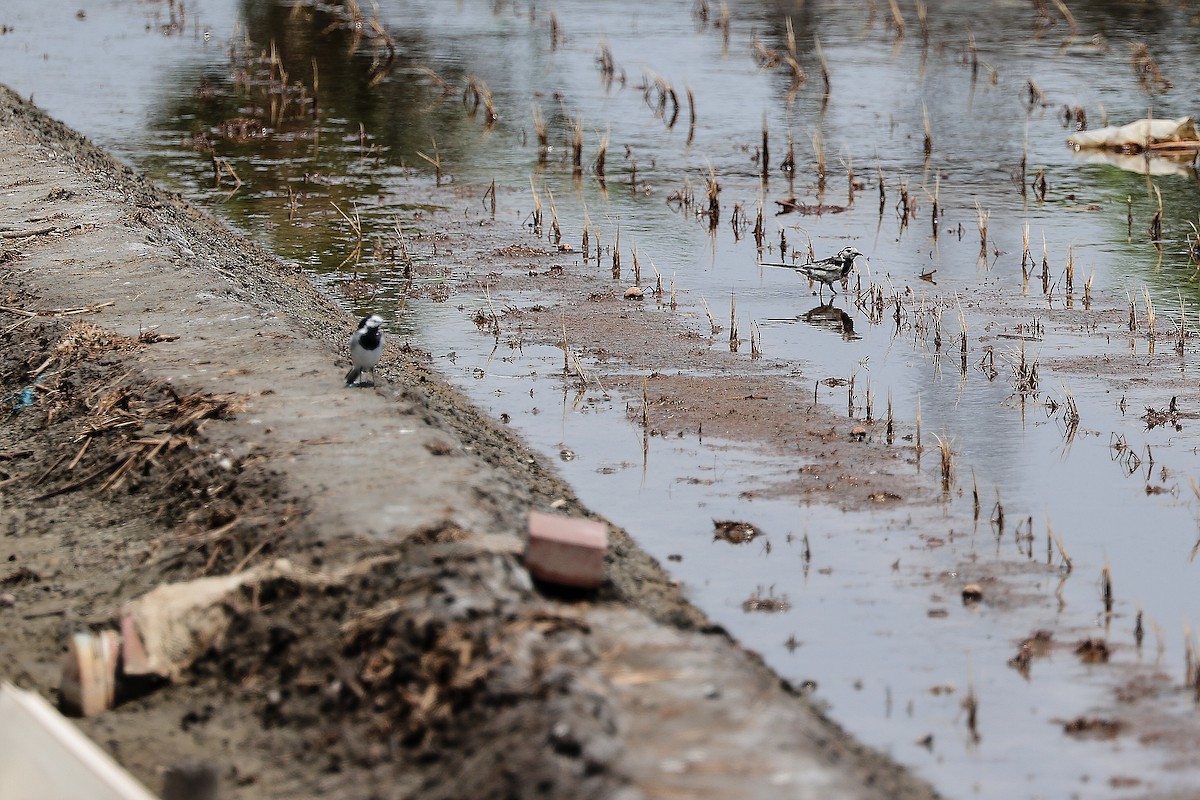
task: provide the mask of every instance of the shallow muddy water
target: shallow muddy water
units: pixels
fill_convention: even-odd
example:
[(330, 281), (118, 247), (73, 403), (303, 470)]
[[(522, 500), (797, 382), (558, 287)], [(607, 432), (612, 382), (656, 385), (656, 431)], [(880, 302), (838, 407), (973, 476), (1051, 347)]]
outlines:
[[(587, 504), (625, 527), (684, 582), (700, 606), (790, 681), (813, 681), (835, 720), (957, 797), (1129, 796), (1200, 785), (1173, 738), (1150, 725), (1108, 740), (1067, 738), (1062, 723), (1077, 717), (1121, 717), (1113, 688), (1140, 675), (1166, 675), (1150, 692), (1159, 724), (1195, 713), (1183, 681), (1185, 625), (1200, 620), (1195, 581), (1197, 430), (1190, 419), (1148, 430), (1140, 415), (1196, 388), (1196, 344), (1146, 336), (1148, 296), (1160, 331), (1200, 329), (1200, 285), (1190, 253), (1200, 215), (1200, 187), (1189, 165), (1152, 178), (1077, 156), (1064, 143), (1084, 110), (1089, 125), (1190, 114), (1200, 47), (1189, 11), (1144, 3), (1080, 3), (1072, 19), (1022, 3), (947, 3), (931, 4), (925, 33), (914, 5), (902, 2), (903, 36), (885, 3), (816, 2), (715, 5), (623, 2), (538, 4), (408, 2), (378, 10), (396, 55), (325, 8), (206, 0), (184, 6), (110, 0), (91, 9), (0, 10), (0, 78), (146, 173), (191, 197), (285, 258), (301, 262), (354, 312), (379, 308), (483, 407), (506, 418), (559, 466)], [(626, 411), (641, 399), (590, 391), (582, 402), (561, 377), (562, 350), (533, 345), (496, 351), (470, 320), (489, 301), (476, 287), (491, 267), (466, 275), (438, 272), (436, 247), (419, 239), (445, 211), (403, 203), (406, 185), (433, 181), (433, 162), (469, 197), (496, 183), (496, 223), (520, 244), (537, 196), (575, 252), (560, 253), (563, 269), (607, 273), (619, 225), (625, 285), (631, 283), (631, 249), (679, 289), (679, 311), (647, 301), (644, 312), (710, 337), (702, 304), (727, 328), (732, 296), (742, 337), (761, 331), (762, 362), (742, 343), (746, 369), (797, 375), (795, 390), (846, 411), (847, 387), (813, 386), (824, 377), (855, 378), (860, 418), (868, 380), (877, 418), (890, 397), (903, 434), (923, 424), (923, 473), (937, 473), (935, 434), (950, 441), (959, 472), (944, 504), (926, 511), (868, 510), (851, 513), (785, 499), (743, 498), (797, 468), (760, 448), (692, 436), (646, 439)], [(827, 256), (849, 243), (870, 256), (833, 304), (854, 323), (849, 337), (795, 271), (757, 265), (780, 260), (781, 236), (790, 249)], [(1032, 664), (1029, 679), (1007, 665), (1023, 639), (1041, 626), (1107, 638), (1115, 652), (1108, 666), (1082, 664), (1067, 645)], [(965, 608), (958, 594), (987, 569), (1010, 587), (1003, 600)], [(421, 291), (413, 293), (391, 255), (396, 217), (412, 241)], [(745, 546), (712, 539), (712, 519), (748, 520), (766, 534)], [(1023, 335), (1027, 360), (1039, 362), (1040, 389), (1022, 402), (1011, 377)], [(878, 321), (852, 302), (856, 283), (878, 285), (887, 302)], [(696, 214), (710, 173), (721, 185), (716, 229)], [(601, 266), (578, 255), (585, 224), (605, 250)], [(1057, 550), (1045, 565), (1047, 520), (1073, 559), (1069, 576)], [(804, 80), (792, 93), (786, 20), (790, 20)], [(1140, 329), (1084, 308), (1095, 309), (1134, 306)], [(979, 486), (984, 519), (958, 531), (954, 520), (970, 519), (972, 486)], [(570, 139), (577, 121), (582, 131), (582, 176), (573, 176)], [(969, 734), (963, 700), (970, 689), (978, 700), (978, 739)], [(1036, 268), (1023, 286), (1021, 241), (1027, 225)], [(1114, 584), (1114, 616), (1106, 620), (1100, 581), (1107, 566)], [(1132, 357), (1154, 381), (1139, 380), (1140, 370), (1078, 364)], [(1074, 264), (1072, 315), (1047, 319), (1066, 304), (1068, 251)], [(1003, 538), (987, 520), (999, 497), (1009, 521)], [(539, 159), (533, 108), (547, 124), (549, 150)], [(1164, 206), (1160, 247), (1150, 239), (1158, 189)], [(541, 302), (529, 293), (490, 299), (503, 308)], [(745, 610), (750, 599), (787, 601), (778, 613)], [(1143, 41), (1166, 85), (1131, 53)], [(607, 136), (606, 190), (592, 166)], [(761, 255), (750, 229), (762, 204), (765, 230)], [(784, 198), (825, 213), (774, 213)], [(1137, 611), (1145, 611), (1146, 643), (1133, 645)], [(358, 256), (349, 219), (358, 213), (365, 237)], [(763, 126), (770, 132), (767, 181), (761, 180)], [(749, 219), (736, 235), (729, 219), (736, 205)], [(830, 68), (826, 98), (815, 38)], [(935, 239), (930, 215), (935, 194), (942, 212)], [(461, 100), (473, 76), (480, 106)], [(1030, 517), (1033, 544), (1013, 539)], [(917, 213), (901, 219), (903, 186)], [(1080, 414), (1074, 429), (1064, 414), (1072, 397)], [(979, 366), (993, 347), (996, 377)], [(781, 171), (792, 138), (795, 169)], [(966, 322), (966, 370), (957, 349)], [(727, 347), (727, 331), (711, 337), (710, 347)], [(611, 80), (597, 61), (611, 51)], [(692, 193), (696, 208), (670, 198)]]

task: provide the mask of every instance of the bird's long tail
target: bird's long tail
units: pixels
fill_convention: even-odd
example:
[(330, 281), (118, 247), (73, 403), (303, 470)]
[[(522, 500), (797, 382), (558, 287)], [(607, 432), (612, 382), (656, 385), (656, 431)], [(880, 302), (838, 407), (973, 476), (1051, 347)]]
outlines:
[(349, 386), (357, 382), (361, 374), (362, 370), (359, 366), (355, 366), (346, 374), (346, 385)]

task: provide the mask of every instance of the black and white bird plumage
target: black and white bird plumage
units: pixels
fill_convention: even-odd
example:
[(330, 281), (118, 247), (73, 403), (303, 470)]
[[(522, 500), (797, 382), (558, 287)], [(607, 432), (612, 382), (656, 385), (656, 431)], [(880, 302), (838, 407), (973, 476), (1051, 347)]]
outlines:
[(837, 294), (834, 284), (843, 280), (853, 268), (857, 258), (865, 255), (853, 247), (847, 246), (833, 256), (799, 265), (781, 264), (769, 264), (775, 266), (786, 267), (797, 271), (822, 285), (819, 289), (819, 297), (823, 297), (823, 286), (829, 286), (832, 293)]
[(350, 350), (352, 367), (346, 376), (346, 386), (357, 384), (364, 372), (370, 372), (374, 384), (374, 370), (381, 358), (383, 351), (383, 334), (381, 327), (384, 321), (380, 316), (373, 314), (362, 319), (350, 339)]

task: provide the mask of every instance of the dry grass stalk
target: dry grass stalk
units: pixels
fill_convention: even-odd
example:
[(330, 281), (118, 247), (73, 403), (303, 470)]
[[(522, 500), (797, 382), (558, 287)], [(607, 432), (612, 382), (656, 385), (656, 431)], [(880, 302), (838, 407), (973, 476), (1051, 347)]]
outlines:
[(1106, 564), (1102, 569), (1102, 596), (1105, 608), (1106, 615), (1111, 615), (1113, 611), (1113, 591), (1110, 566)]
[(543, 207), (540, 195), (531, 176), (530, 180), (532, 199), (534, 206), (532, 214), (532, 228), (536, 236), (540, 237), (542, 230)]
[(493, 177), (488, 190), (486, 190), (482, 198), (485, 205), (486, 206), (490, 198), (490, 213), (493, 220), (496, 212), (496, 193), (495, 180)]
[(1151, 240), (1161, 251), (1163, 244), (1163, 205), (1161, 193), (1156, 185), (1153, 188), (1155, 192), (1157, 200), (1157, 209), (1152, 219), (1149, 229), (1149, 235)]
[(812, 142), (817, 161), (818, 192), (822, 191), (824, 187), (826, 175), (826, 156), (824, 143), (820, 131), (814, 131), (812, 138)]
[(620, 239), (620, 223), (618, 222), (616, 228), (615, 239), (612, 251), (612, 262), (611, 275), (614, 280), (620, 280), (621, 276)]
[(1146, 320), (1147, 336), (1151, 339), (1155, 338), (1155, 328), (1156, 316), (1152, 296), (1147, 288), (1143, 288), (1143, 296), (1146, 313)]
[(761, 254), (765, 237), (764, 212), (764, 200), (761, 194), (758, 200), (756, 218), (753, 233), (757, 249)]
[(1044, 232), (1043, 235), (1043, 243), (1042, 272), (1041, 276), (1042, 282), (1043, 294), (1048, 294), (1049, 290), (1049, 278), (1050, 270), (1048, 256), (1048, 248)]
[(932, 134), (931, 125), (926, 104), (922, 102), (922, 108), (924, 135), (923, 146), (925, 160), (930, 158), (932, 151)]
[(1020, 179), (1019, 183), (1021, 196), (1024, 202), (1027, 198), (1027, 174), (1028, 152), (1028, 129), (1026, 129), (1026, 134), (1023, 143), (1021, 160), (1019, 166)]
[(685, 88), (689, 112), (689, 129), (686, 144), (691, 145), (693, 141), (695, 133), (696, 117), (695, 103), (693, 93), (690, 85), (685, 84)]
[(1056, 535), (1048, 518), (1046, 522), (1047, 530), (1047, 536), (1052, 540), (1058, 551), (1063, 561), (1063, 565), (1067, 573), (1071, 572), (1073, 568), (1072, 560), (1068, 552), (1060, 538)]
[(615, 63), (612, 52), (606, 37), (601, 36), (600, 43), (600, 53), (597, 57), (596, 62), (607, 87), (611, 86), (615, 73)]
[(783, 57), (780, 53), (763, 45), (756, 32), (752, 34), (751, 45), (752, 55), (757, 66), (761, 69), (775, 69), (782, 63)]
[(940, 175), (935, 175), (935, 189), (933, 194), (931, 219), (932, 237), (937, 240), (939, 232), (940, 202)]
[(1045, 201), (1048, 188), (1048, 182), (1044, 168), (1039, 168), (1032, 183), (1037, 198), (1040, 203)]
[(318, 118), (319, 113), (318, 108), (319, 104), (318, 100), (319, 96), (319, 75), (316, 56), (311, 59), (313, 79), (312, 96), (312, 104), (311, 115), (314, 120)]
[(584, 219), (581, 240), (581, 249), (583, 264), (587, 265), (589, 258), (589, 249), (590, 221), (585, 207), (584, 214)]
[(434, 154), (432, 157), (418, 150), (417, 155), (432, 165), (435, 171), (435, 180), (436, 186), (440, 187), (442, 179), (442, 168), (441, 161), (436, 142), (436, 139), (432, 139), (433, 149)]
[(548, 187), (546, 188), (551, 216), (550, 230), (551, 230), (549, 239), (553, 244), (558, 245), (561, 243), (562, 236), (557, 214), (556, 205), (552, 191)]
[(1187, 336), (1186, 313), (1186, 308), (1182, 296), (1181, 291), (1179, 296), (1180, 304), (1180, 312), (1179, 321), (1177, 327), (1177, 337), (1175, 351), (1181, 356), (1183, 355), (1185, 340)]
[(980, 517), (981, 509), (981, 504), (977, 478), (973, 466), (972, 468), (972, 489), (973, 511), (973, 520), (977, 523)]
[(919, 464), (919, 459), (923, 448), (921, 442), (922, 418), (920, 395), (918, 393), (917, 398), (916, 421), (916, 427), (914, 444)]
[(977, 200), (975, 204), (977, 213), (977, 222), (980, 238), (980, 246), (981, 254), (986, 254), (987, 248), (988, 232), (988, 228), (990, 217), (990, 211), (984, 211)]
[(731, 293), (730, 321), (729, 340), (729, 344), (730, 352), (734, 353), (738, 352), (739, 346), (739, 341), (736, 317), (736, 296)]
[(723, 54), (728, 55), (731, 32), (731, 21), (730, 12), (727, 4), (723, 1), (720, 6), (718, 19), (713, 25), (722, 31)]
[(1064, 403), (1063, 420), (1065, 428), (1065, 436), (1068, 444), (1072, 443), (1078, 430), (1080, 419), (1080, 415), (1076, 401), (1072, 393), (1064, 385)]
[(891, 20), (896, 30), (897, 39), (905, 36), (905, 23), (898, 4), (897, 0), (889, 0), (889, 7), (892, 15)]
[(549, 153), (548, 132), (544, 117), (539, 106), (535, 105), (532, 108), (532, 112), (535, 134), (538, 141), (538, 160), (543, 163), (546, 161)]
[(474, 117), (480, 105), (484, 106), (485, 122), (485, 127), (490, 130), (498, 119), (498, 114), (494, 102), (493, 95), (485, 82), (476, 76), (472, 75), (468, 77), (467, 87), (463, 94), (463, 104), (469, 106), (469, 114)]
[(881, 163), (877, 161), (877, 182), (879, 194), (879, 215), (882, 219), (886, 206), (886, 192), (884, 178), (882, 172)]
[(1022, 252), (1022, 265), (1023, 284), (1027, 286), (1034, 262), (1030, 250), (1030, 231), (1028, 222), (1026, 222), (1023, 229), (1022, 240), (1023, 245)]
[(572, 165), (574, 174), (578, 175), (582, 173), (583, 126), (583, 122), (582, 117), (576, 117), (572, 130), (571, 148), (572, 154)]
[(762, 335), (761, 330), (757, 322), (752, 320), (751, 323), (751, 360), (757, 360), (762, 358)]
[(1069, 244), (1065, 271), (1066, 293), (1068, 300), (1073, 294), (1074, 272), (1073, 246)]
[(654, 292), (657, 301), (661, 304), (663, 295), (663, 291), (662, 278), (653, 261), (651, 258), (650, 263), (656, 279), (656, 284)]
[[(705, 298), (701, 296), (702, 307), (710, 324), (711, 335), (714, 336), (718, 334), (722, 329), (716, 322), (707, 305)], [(674, 281), (672, 285), (674, 293)]]
[(814, 49), (821, 69), (821, 73), (824, 86), (824, 94), (827, 98), (831, 92), (831, 80), (828, 65), (819, 37), (814, 36)]
[(980, 736), (977, 725), (978, 701), (972, 686), (969, 685), (967, 694), (962, 702), (962, 706), (966, 714), (966, 722), (969, 734), (974, 742), (980, 741)]
[(330, 201), (332, 205), (341, 217), (346, 221), (355, 237), (354, 245), (350, 254), (341, 263), (338, 267), (343, 268), (352, 261), (357, 265), (362, 250), (363, 240), (363, 232), (361, 219), (356, 205), (352, 206), (352, 216), (345, 213), (337, 204)]
[(748, 225), (743, 207), (741, 203), (735, 203), (730, 218), (730, 227), (736, 241), (740, 241), (741, 236), (744, 226)]
[(406, 240), (400, 221), (399, 217), (393, 217), (393, 225), (401, 256), (405, 269), (405, 278), (411, 278), (413, 266), (413, 260), (407, 249)]
[(894, 426), (893, 405), (891, 391), (889, 390), (888, 394), (885, 438), (887, 445), (892, 445), (894, 441)]
[(969, 58), (971, 66), (971, 71), (972, 83), (973, 85), (977, 77), (979, 64), (977, 43), (972, 30), (968, 26), (967, 33)]
[(789, 84), (787, 96), (789, 104), (794, 101), (795, 97), (803, 83), (807, 81), (807, 75), (797, 60), (790, 56), (785, 56), (784, 59), (791, 71), (791, 80)]
[(719, 221), (720, 210), (719, 195), (721, 188), (717, 180), (715, 168), (710, 162), (709, 169), (709, 175), (706, 181), (706, 194), (708, 202), (707, 214), (708, 214), (710, 230), (715, 230)]
[(649, 375), (643, 377), (641, 388), (641, 397), (642, 401), (641, 408), (641, 422), (643, 429), (649, 429), (648, 416), (649, 401), (648, 396), (648, 385)]
[(1052, 0), (1055, 6), (1068, 24), (1072, 38), (1078, 34), (1078, 27), (1076, 19), (1063, 0)]
[(1157, 64), (1150, 54), (1149, 49), (1144, 43), (1132, 44), (1132, 52), (1131, 61), (1141, 87), (1147, 94), (1163, 93), (1174, 87), (1173, 82), (1165, 78)]
[(211, 155), (212, 164), (214, 173), (214, 189), (220, 188), (222, 181), (222, 175), (227, 174), (234, 180), (234, 187), (226, 197), (227, 199), (239, 190), (242, 185), (242, 182), (233, 167), (227, 159), (221, 158)]
[(1013, 373), (1013, 379), (1014, 391), (1023, 396), (1035, 394), (1038, 389), (1039, 380), (1037, 359), (1027, 358), (1024, 340), (1021, 340), (1017, 360), (1011, 364)]
[(1035, 107), (1046, 105), (1046, 96), (1044, 92), (1040, 87), (1032, 78), (1027, 81), (1026, 91), (1028, 99), (1028, 104), (1031, 109)]
[(929, 35), (928, 16), (928, 9), (925, 0), (916, 0), (916, 12), (923, 43), (927, 44)]
[(760, 157), (761, 161), (761, 177), (763, 182), (766, 183), (768, 179), (769, 169), (769, 134), (766, 116), (764, 112), (762, 122), (762, 131)]

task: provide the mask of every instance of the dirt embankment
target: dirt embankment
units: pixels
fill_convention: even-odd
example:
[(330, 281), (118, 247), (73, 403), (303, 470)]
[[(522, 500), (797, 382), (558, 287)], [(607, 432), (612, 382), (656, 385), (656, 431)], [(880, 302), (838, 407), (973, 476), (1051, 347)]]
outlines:
[(345, 390), (341, 349), (352, 322), (297, 273), (172, 195), (148, 183), (6, 90), (0, 92), (0, 167), (6, 196), (0, 211), (0, 531), (1, 676), (55, 698), (65, 637), (73, 630), (111, 625), (119, 606), (161, 582), (240, 572), (283, 558), (322, 581), (266, 580), (226, 598), (227, 628), (173, 684), (127, 691), (115, 709), (79, 724), (152, 789), (160, 786), (162, 769), (184, 759), (203, 759), (219, 769), (223, 797), (909, 797), (931, 797), (933, 792), (896, 765), (850, 740), (686, 602), (673, 582), (619, 530), (613, 532), (606, 583), (596, 598), (557, 597), (532, 584), (520, 561), (525, 514), (531, 507), (587, 514), (553, 472), (502, 429), (480, 416), (428, 368), (426, 354), (392, 346), (380, 390)]

